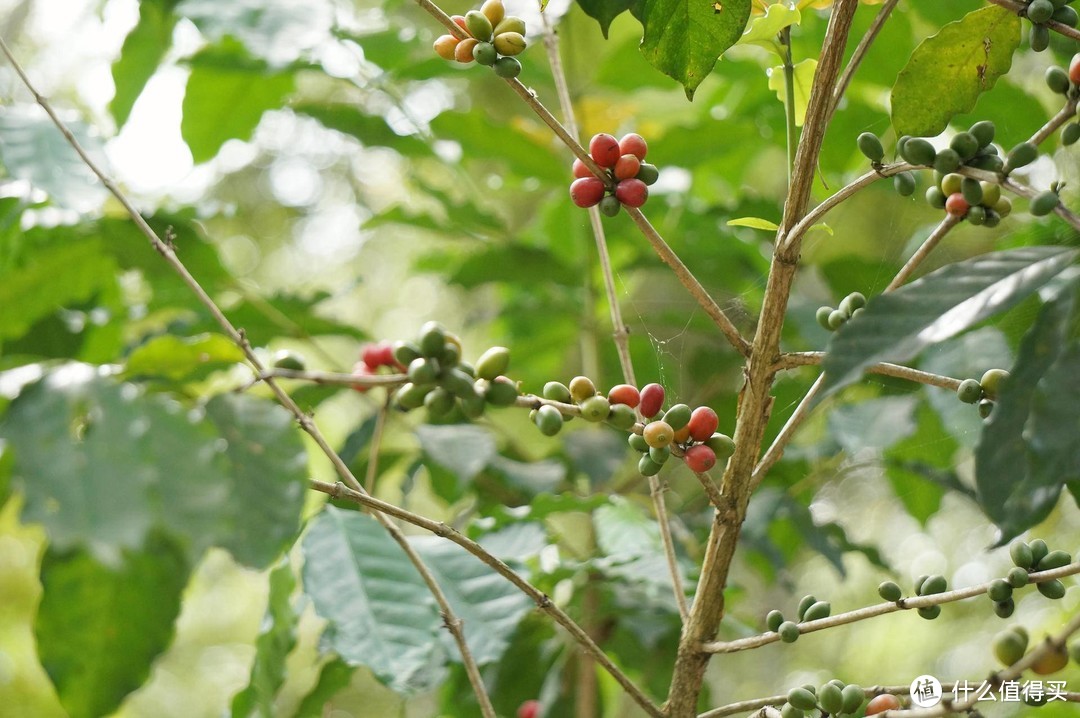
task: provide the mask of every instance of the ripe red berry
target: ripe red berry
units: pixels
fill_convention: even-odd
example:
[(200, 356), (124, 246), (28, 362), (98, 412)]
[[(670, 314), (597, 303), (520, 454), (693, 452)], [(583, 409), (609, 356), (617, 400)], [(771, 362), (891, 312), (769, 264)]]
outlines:
[(592, 176), (576, 179), (570, 186), (570, 195), (575, 205), (585, 208), (594, 206), (601, 200), (606, 190), (604, 183), (598, 178)]
[(623, 180), (635, 178), (639, 171), (641, 163), (639, 158), (632, 154), (623, 154), (616, 163), (614, 169), (614, 175), (617, 180)]
[(593, 177), (595, 176), (583, 162), (576, 157), (572, 165), (572, 173), (574, 178), (582, 178)]
[(613, 387), (609, 390), (607, 397), (610, 404), (623, 404), (635, 409), (640, 404), (640, 395), (637, 388), (626, 384), (621, 384)]
[(452, 15), (451, 18), (455, 24), (456, 24), (465, 32), (468, 37), (471, 37), (471, 33), (468, 28), (466, 22), (465, 17), (460, 15)]
[(714, 451), (706, 445), (696, 445), (687, 450), (684, 456), (684, 460), (688, 467), (696, 473), (701, 473), (710, 470), (716, 463), (716, 457)]
[(615, 196), (624, 205), (635, 208), (642, 206), (648, 198), (648, 188), (646, 184), (640, 180), (636, 179), (626, 179), (621, 181), (616, 185)]
[(646, 418), (650, 418), (656, 415), (662, 407), (665, 397), (665, 390), (660, 384), (652, 383), (642, 388), (640, 392), (640, 401), (639, 410), (642, 416)]
[[(353, 368), (352, 375), (359, 377), (365, 377), (373, 375), (375, 373), (373, 369), (367, 365), (363, 360), (355, 364)], [(353, 389), (361, 393), (366, 393), (371, 387), (357, 384), (352, 386)]]
[(950, 195), (946, 200), (946, 210), (948, 214), (959, 217), (964, 217), (968, 212), (970, 206), (961, 193), (957, 192)]
[(898, 710), (902, 707), (899, 700), (895, 695), (889, 694), (883, 694), (875, 697), (868, 703), (865, 712), (866, 716), (876, 715), (887, 710)]
[(540, 704), (538, 700), (532, 699), (524, 702), (520, 705), (517, 711), (517, 718), (538, 718), (540, 711)]
[(1070, 82), (1075, 86), (1080, 86), (1080, 52), (1079, 54), (1074, 55), (1070, 63), (1068, 74)]
[(640, 160), (644, 160), (647, 153), (647, 143), (639, 134), (633, 133), (629, 133), (622, 138), (619, 142), (620, 150), (622, 154), (633, 154)]
[(612, 135), (604, 133), (600, 133), (593, 136), (589, 145), (589, 152), (596, 163), (602, 167), (609, 168), (613, 167), (623, 153), (620, 150), (618, 141)]
[(690, 430), (690, 437), (697, 441), (707, 441), (718, 428), (718, 416), (710, 407), (698, 407), (692, 413), (688, 426)]

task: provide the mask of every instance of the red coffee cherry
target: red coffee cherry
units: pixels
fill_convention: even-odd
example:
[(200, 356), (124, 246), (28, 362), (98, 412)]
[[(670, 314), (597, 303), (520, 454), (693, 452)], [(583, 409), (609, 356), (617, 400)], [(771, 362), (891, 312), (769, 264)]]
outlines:
[(662, 407), (665, 397), (665, 390), (660, 384), (650, 383), (641, 389), (639, 410), (643, 417), (650, 418), (656, 415)]
[(625, 180), (635, 178), (639, 171), (641, 166), (640, 159), (632, 154), (623, 154), (616, 163), (614, 167), (614, 175), (617, 180)]
[(622, 154), (633, 154), (640, 160), (644, 160), (647, 153), (647, 143), (639, 134), (633, 133), (629, 133), (622, 138), (619, 142), (620, 150)]
[(688, 426), (690, 430), (690, 436), (696, 441), (702, 442), (708, 440), (718, 428), (718, 416), (710, 407), (698, 407), (692, 413)]
[(606, 190), (604, 183), (598, 178), (592, 176), (576, 179), (570, 186), (570, 196), (575, 205), (584, 208), (592, 207), (598, 203), (604, 195)]
[(686, 451), (684, 457), (684, 461), (691, 470), (697, 473), (701, 473), (709, 470), (715, 466), (716, 462), (716, 456), (712, 449), (704, 445), (696, 445)]
[(595, 176), (583, 162), (578, 158), (575, 159), (572, 165), (572, 174), (574, 178), (582, 178), (593, 177)]
[(890, 710), (898, 710), (902, 707), (898, 698), (891, 694), (883, 694), (875, 697), (868, 704), (865, 711), (866, 716), (875, 715)]
[(626, 384), (621, 384), (615, 386), (610, 389), (607, 395), (610, 405), (623, 404), (633, 408), (637, 408), (640, 402), (641, 397), (637, 388)]
[(517, 718), (537, 718), (540, 713), (540, 704), (538, 700), (532, 699), (534, 700), (527, 700), (520, 705), (517, 711)]
[(946, 210), (948, 214), (958, 217), (964, 217), (968, 212), (970, 206), (961, 193), (957, 192), (949, 196), (946, 201)]
[(636, 179), (626, 179), (621, 181), (616, 185), (615, 196), (623, 205), (634, 208), (642, 206), (648, 198), (648, 188), (646, 184), (640, 180)]
[(620, 150), (618, 141), (612, 135), (604, 133), (599, 133), (591, 139), (589, 147), (589, 152), (596, 163), (602, 167), (609, 168), (613, 167), (623, 153)]
[(1068, 74), (1070, 82), (1075, 86), (1080, 85), (1080, 52), (1079, 54), (1074, 55), (1070, 63)]

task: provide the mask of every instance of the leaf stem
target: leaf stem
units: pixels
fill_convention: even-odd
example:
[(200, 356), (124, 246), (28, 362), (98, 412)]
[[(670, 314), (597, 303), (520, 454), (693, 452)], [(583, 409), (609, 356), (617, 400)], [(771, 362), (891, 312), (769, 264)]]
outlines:
[(790, 24), (780, 31), (780, 41), (784, 49), (783, 62), (785, 93), (786, 138), (788, 161), (787, 165), (788, 183), (790, 187), (798, 142), (798, 133), (796, 120), (794, 67), (791, 47)]

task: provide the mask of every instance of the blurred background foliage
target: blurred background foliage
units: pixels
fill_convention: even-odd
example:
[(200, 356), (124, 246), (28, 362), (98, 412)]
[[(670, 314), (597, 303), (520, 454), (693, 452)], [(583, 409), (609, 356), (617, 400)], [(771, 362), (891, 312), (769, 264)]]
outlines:
[[(72, 153), (4, 64), (0, 74), (0, 499), (0, 716), (466, 716), (479, 714), (464, 676), (415, 575), (376, 576), (411, 598), (401, 627), (418, 635), (415, 652), (365, 649), (363, 617), (380, 618), (380, 589), (345, 567), (371, 553), (393, 559), (396, 549), (360, 515), (301, 491), (306, 476), (333, 480), (330, 468), (258, 387), (234, 396), (251, 378), (212, 320)], [(469, 360), (494, 343), (512, 348), (511, 374), (528, 391), (587, 372), (602, 388), (621, 382), (588, 216), (566, 200), (571, 155), (491, 72), (441, 61), (430, 48), (441, 27), (410, 2), (143, 0), (1, 0), (0, 31), (93, 154), (101, 158), (159, 232), (170, 232), (185, 264), (265, 357), (285, 349), (304, 355), (308, 368), (349, 372), (366, 340), (409, 338), (434, 318), (460, 335)], [(722, 639), (757, 633), (769, 608), (789, 610), (809, 591), (843, 610), (874, 602), (877, 581), (943, 572), (958, 587), (1000, 576), (1009, 562), (970, 496), (979, 419), (945, 391), (871, 376), (818, 411), (754, 498), (731, 582)], [(619, 665), (657, 697), (665, 694), (679, 631), (644, 480), (619, 434), (574, 422), (558, 439), (542, 438), (521, 411), (502, 410), (474, 425), (424, 425), (417, 415), (391, 414), (379, 459), (377, 495), (462, 529), (521, 570), (595, 634)], [(776, 58), (759, 46), (735, 46), (700, 85), (693, 102), (640, 54), (641, 25), (623, 12), (607, 33), (577, 5), (549, 3), (582, 134), (641, 132), (662, 175), (645, 210), (653, 223), (747, 335), (762, 302), (772, 235), (726, 223), (746, 215), (778, 221), (785, 192), (784, 108), (767, 82)], [(707, 705), (774, 693), (804, 682), (906, 683), (917, 674), (976, 678), (991, 670), (990, 635), (1001, 623), (983, 602), (950, 605), (936, 623), (900, 614), (713, 661)], [(714, 407), (730, 434), (743, 364), (623, 215), (604, 221), (638, 382), (661, 381), (674, 401)], [(883, 181), (841, 206), (807, 239), (784, 333), (785, 350), (821, 350), (827, 339), (813, 312), (853, 291), (877, 294), (941, 216), (919, 199), (898, 197)], [(503, 584), (479, 573), (455, 606), (473, 611), (485, 675), (501, 715), (536, 697), (548, 716), (570, 715), (583, 682), (574, 645)], [(867, 168), (853, 138), (874, 131), (891, 147), (888, 92), (916, 43), (983, 2), (916, 0), (899, 5), (857, 74), (826, 137), (814, 193), (819, 201)], [(1049, 63), (1065, 64), (1076, 46), (1055, 35), (1049, 53), (1016, 52), (1012, 69), (955, 127), (992, 118), (1005, 148), (1029, 137), (1058, 107), (1040, 78)], [(1036, 298), (924, 354), (921, 368), (963, 378), (1011, 362), (1041, 303)], [(290, 385), (358, 476), (364, 474), (382, 393)], [(935, 254), (928, 267), (1024, 244), (1078, 244), (1065, 224), (1017, 211), (995, 228), (961, 226)], [(712, 515), (695, 479), (680, 465), (664, 471), (679, 556), (690, 591)], [(531, 29), (522, 79), (554, 112), (557, 104), (535, 4), (507, 0)], [(1039, 636), (1080, 607), (1075, 581), (1060, 603), (1024, 595), (1015, 618)], [(1048, 154), (1023, 172), (1035, 187), (1059, 178), (1080, 185), (1075, 152), (1051, 139)], [(1034, 533), (1076, 554), (1078, 509), (1066, 498)], [(827, 12), (807, 7), (791, 38), (795, 60), (817, 57)], [(777, 382), (770, 440), (814, 377), (801, 368)], [(637, 715), (607, 676), (599, 673), (596, 716)], [(417, 544), (455, 579), (477, 568), (437, 542), (418, 535)], [(860, 6), (852, 37), (861, 37), (878, 9)], [(986, 715), (1019, 715), (1024, 708), (990, 707)], [(1080, 686), (1076, 667), (1061, 677)]]

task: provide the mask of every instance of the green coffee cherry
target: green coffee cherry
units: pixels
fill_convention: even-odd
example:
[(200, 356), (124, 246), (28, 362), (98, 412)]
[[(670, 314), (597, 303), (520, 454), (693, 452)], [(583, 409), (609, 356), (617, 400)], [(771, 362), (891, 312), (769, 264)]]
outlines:
[(519, 54), (526, 49), (527, 43), (523, 35), (520, 33), (509, 31), (495, 36), (494, 45), (499, 54), (506, 56), (514, 56)]
[(801, 616), (801, 621), (806, 622), (827, 618), (831, 612), (831, 604), (826, 601), (817, 601), (810, 606)]
[(478, 395), (471, 376), (457, 368), (453, 368), (445, 371), (440, 379), (440, 385), (462, 399)]
[(780, 714), (781, 718), (805, 718), (805, 712), (788, 703), (784, 703), (780, 710)]
[(510, 32), (515, 32), (523, 36), (526, 35), (526, 26), (524, 21), (519, 17), (507, 15), (492, 29), (495, 36)]
[(1038, 157), (1038, 149), (1036, 145), (1030, 142), (1022, 142), (1011, 149), (1008, 154), (1004, 168), (1004, 172), (1008, 173), (1015, 169), (1028, 165)]
[(1038, 591), (1047, 598), (1056, 600), (1064, 597), (1066, 590), (1064, 584), (1059, 580), (1053, 579), (1048, 581), (1044, 581), (1037, 584)]
[(564, 403), (571, 403), (572, 397), (569, 389), (562, 383), (555, 381), (551, 381), (546, 383), (543, 389), (543, 397), (549, 400)]
[(611, 217), (618, 215), (621, 210), (622, 204), (615, 195), (605, 195), (600, 201), (598, 205), (600, 212), (606, 216)]
[(778, 610), (773, 609), (766, 615), (766, 625), (769, 631), (777, 631), (784, 620), (783, 614)]
[(857, 145), (861, 153), (874, 163), (880, 163), (884, 156), (884, 150), (880, 139), (872, 133), (868, 132), (863, 132), (857, 138)]
[[(938, 152), (933, 165), (936, 171), (946, 174), (954, 171), (961, 165), (961, 158), (958, 152), (950, 146)], [(977, 148), (971, 152), (973, 156)]]
[(1014, 567), (1009, 570), (1005, 580), (1014, 588), (1021, 588), (1025, 586), (1029, 583), (1029, 576), (1028, 571), (1024, 568), (1018, 567)]
[(901, 172), (893, 177), (894, 190), (901, 196), (907, 197), (914, 193), (916, 184), (913, 174), (909, 172)]
[(921, 585), (918, 590), (919, 595), (933, 595), (943, 593), (947, 590), (947, 581), (943, 575), (930, 575)]
[(1072, 562), (1072, 558), (1070, 554), (1063, 550), (1055, 550), (1050, 552), (1040, 560), (1036, 566), (1036, 571), (1044, 571), (1064, 567)]
[(501, 376), (490, 382), (489, 382), (484, 392), (484, 397), (487, 402), (497, 407), (505, 407), (512, 406), (516, 401), (519, 395), (516, 383), (507, 378)]
[(1054, 5), (1048, 0), (1031, 0), (1027, 7), (1026, 12), (1028, 19), (1033, 23), (1037, 23), (1041, 24), (1047, 22), (1053, 14), (1054, 10)]
[(644, 476), (653, 476), (659, 473), (662, 465), (653, 460), (650, 455), (646, 454), (641, 457), (638, 464), (638, 472)]
[(640, 180), (648, 186), (652, 185), (658, 180), (659, 174), (658, 168), (654, 165), (642, 162), (635, 178)]
[(416, 409), (423, 405), (425, 397), (432, 387), (417, 386), (411, 382), (407, 382), (399, 387), (394, 396), (394, 401), (396, 405), (402, 409), (407, 410)]
[(838, 309), (831, 311), (828, 322), (830, 330), (837, 330), (849, 319), (848, 314)]
[(988, 228), (996, 227), (1000, 222), (1000, 215), (990, 209), (985, 209), (984, 225)]
[(480, 42), (474, 47), (473, 52), (474, 58), (478, 64), (486, 66), (493, 66), (498, 58), (498, 52), (493, 44), (489, 42)]
[(505, 373), (508, 367), (510, 359), (510, 353), (508, 348), (500, 346), (496, 346), (490, 348), (482, 354), (476, 363), (475, 368), (476, 376), (490, 381)]
[(969, 208), (969, 211), (966, 217), (970, 224), (978, 226), (985, 224), (986, 214), (985, 208), (978, 205), (974, 205)]
[(932, 144), (926, 140), (921, 138), (912, 138), (903, 144), (900, 149), (901, 157), (911, 164), (920, 165), (933, 166), (936, 155), (936, 152)]
[(1029, 566), (1037, 565), (1049, 552), (1048, 546), (1043, 539), (1034, 539), (1028, 543), (1032, 556), (1032, 561)]
[(961, 192), (962, 182), (965, 176), (955, 173), (948, 173), (942, 179), (940, 185), (942, 192), (947, 196)]
[(813, 711), (817, 709), (817, 698), (813, 693), (806, 689), (801, 687), (797, 687), (790, 690), (787, 697), (788, 703), (799, 710), (806, 711)]
[(946, 195), (939, 187), (931, 186), (926, 190), (925, 199), (930, 206), (936, 209), (945, 209)]
[(595, 395), (586, 399), (579, 404), (582, 417), (587, 421), (597, 423), (607, 419), (610, 409), (610, 405), (606, 397)]
[(794, 643), (799, 637), (800, 633), (797, 624), (791, 621), (785, 621), (780, 626), (777, 632), (784, 643)]
[(844, 703), (842, 689), (833, 683), (827, 683), (819, 687), (817, 696), (818, 703), (823, 710), (830, 715), (834, 715), (842, 711)]
[(824, 306), (819, 307), (815, 315), (816, 320), (824, 329), (828, 330), (832, 329), (829, 323), (829, 318), (833, 310), (831, 307)]
[(839, 309), (850, 317), (857, 310), (866, 306), (866, 297), (858, 291), (850, 294), (840, 302)]
[(991, 399), (997, 399), (999, 395), (1001, 384), (1003, 381), (1007, 380), (1010, 375), (1008, 371), (1001, 369), (990, 369), (983, 374), (979, 382), (982, 389), (986, 396)]
[(1042, 52), (1049, 46), (1050, 36), (1049, 30), (1046, 26), (1037, 24), (1031, 24), (1029, 32), (1029, 41), (1031, 49), (1035, 52)]
[(957, 396), (963, 403), (973, 404), (977, 403), (983, 396), (983, 389), (979, 381), (972, 379), (965, 379), (960, 384), (957, 390)]
[(571, 381), (569, 385), (569, 393), (575, 402), (582, 402), (586, 399), (593, 396), (597, 393), (595, 385), (589, 377), (581, 376), (576, 376)]
[(1048, 87), (1053, 91), (1057, 93), (1064, 94), (1068, 92), (1070, 83), (1067, 72), (1064, 68), (1056, 66), (1051, 66), (1045, 71), (1044, 79)]
[(648, 456), (654, 462), (660, 465), (665, 464), (671, 455), (670, 445), (663, 447), (649, 447)]
[(1060, 199), (1056, 192), (1048, 190), (1040, 193), (1031, 200), (1029, 207), (1029, 212), (1034, 216), (1044, 216), (1052, 212), (1060, 203)]
[(993, 140), (995, 133), (995, 126), (992, 121), (984, 120), (975, 123), (970, 127), (968, 131), (977, 141), (979, 148), (983, 148), (989, 146)]
[(455, 406), (455, 396), (441, 387), (435, 387), (424, 398), (424, 406), (432, 417), (442, 417), (449, 413)]
[(977, 153), (981, 146), (978, 139), (970, 132), (960, 132), (954, 136), (950, 142), (950, 147), (958, 156), (962, 160), (966, 160), (972, 158)]
[(1064, 126), (1061, 134), (1062, 144), (1066, 146), (1070, 146), (1080, 140), (1080, 123), (1074, 122)]
[(634, 409), (624, 404), (611, 405), (609, 414), (607, 418), (608, 423), (617, 429), (624, 431), (629, 431), (633, 427), (637, 420), (636, 414)]
[(542, 433), (546, 436), (554, 436), (560, 431), (564, 422), (562, 415), (559, 410), (550, 405), (543, 405), (538, 409), (534, 418), (535, 423)]
[(1051, 20), (1061, 23), (1074, 28), (1080, 23), (1080, 16), (1075, 9), (1066, 5), (1056, 8), (1051, 17)]
[(994, 602), (993, 607), (994, 612), (998, 617), (1006, 619), (1012, 616), (1015, 610), (1015, 602), (1013, 598), (1009, 598), (1008, 600), (1001, 602)]
[(988, 597), (993, 601), (998, 602), (1008, 600), (1012, 595), (1013, 587), (1004, 579), (999, 579), (992, 580), (987, 592)]
[(477, 393), (472, 395), (459, 398), (462, 413), (466, 418), (473, 419), (479, 418), (484, 412), (486, 405), (486, 401), (483, 395)]
[(495, 74), (502, 78), (507, 79), (516, 78), (521, 72), (522, 67), (519, 61), (513, 57), (501, 57), (494, 63), (493, 67)]
[(940, 616), (941, 608), (938, 604), (933, 606), (923, 607), (917, 609), (918, 614), (923, 618), (927, 620), (933, 620)]
[(996, 173), (1002, 171), (1004, 167), (1004, 160), (995, 154), (991, 155), (983, 155), (977, 156), (968, 161), (967, 164), (974, 168)]
[(878, 585), (878, 593), (882, 599), (892, 602), (899, 601), (902, 597), (902, 591), (899, 585), (892, 581), (885, 581)]
[(1005, 666), (1010, 666), (1020, 660), (1024, 655), (1027, 649), (1028, 641), (1026, 637), (1011, 629), (1007, 629), (995, 635), (992, 646), (995, 657)]
[(400, 364), (407, 367), (416, 359), (422, 356), (418, 345), (412, 342), (404, 341), (396, 341), (393, 345), (393, 355), (395, 360)]
[(663, 419), (674, 431), (678, 431), (685, 427), (689, 422), (692, 414), (692, 411), (688, 405), (684, 404), (676, 404), (669, 409), (664, 415)]
[(421, 328), (419, 336), (419, 346), (420, 352), (423, 356), (431, 358), (438, 357), (442, 352), (446, 338), (446, 334), (444, 328), (436, 322), (426, 322)]
[(471, 10), (465, 14), (465, 24), (471, 35), (481, 42), (489, 42), (493, 34), (493, 27), (490, 21), (485, 14), (478, 10)]
[(982, 189), (979, 181), (968, 177), (963, 177), (961, 184), (961, 192), (965, 200), (973, 207), (982, 203), (983, 197)]
[(854, 715), (859, 709), (865, 699), (865, 694), (861, 687), (855, 684), (846, 685), (842, 690), (842, 708), (840, 712), (844, 714)]
[(798, 605), (797, 614), (800, 622), (804, 620), (804, 616), (807, 610), (813, 605), (817, 603), (817, 599), (812, 595), (805, 595), (800, 601)]
[(1001, 197), (1001, 190), (1000, 186), (993, 182), (979, 181), (982, 194), (982, 199), (981, 204), (990, 208), (994, 207)]
[(722, 433), (714, 433), (704, 444), (713, 450), (718, 460), (722, 459), (726, 459), (733, 455), (735, 449), (735, 445), (732, 439), (728, 436)]

